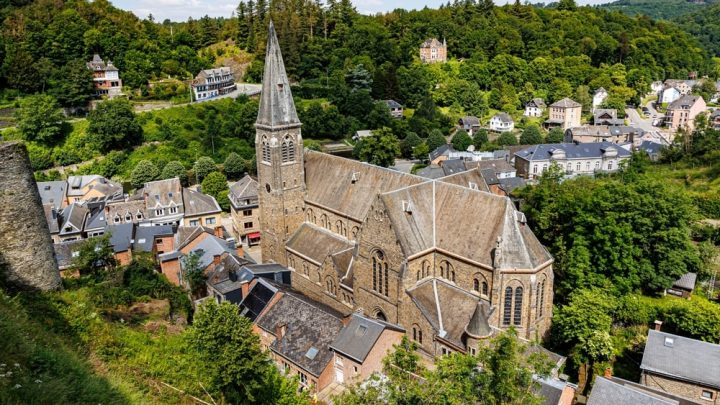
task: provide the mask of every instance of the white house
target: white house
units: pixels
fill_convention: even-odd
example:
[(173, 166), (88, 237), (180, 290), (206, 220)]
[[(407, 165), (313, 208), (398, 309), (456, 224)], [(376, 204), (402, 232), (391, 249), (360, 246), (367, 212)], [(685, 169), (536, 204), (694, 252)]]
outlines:
[(515, 153), (515, 166), (518, 176), (528, 179), (533, 179), (538, 177), (555, 162), (569, 175), (592, 175), (596, 172), (614, 172), (619, 169), (623, 161), (630, 159), (632, 153), (619, 145), (608, 142), (574, 144), (576, 143), (546, 144), (535, 145)]
[(682, 92), (676, 87), (666, 85), (658, 95), (658, 102), (663, 103), (661, 104), (667, 103), (671, 103), (677, 100), (682, 96)]
[(607, 90), (602, 87), (599, 87), (595, 92), (593, 96), (592, 108), (593, 112), (603, 104), (605, 100), (608, 96), (608, 94)]
[(510, 115), (504, 112), (500, 112), (495, 115), (490, 119), (489, 126), (492, 131), (501, 132), (508, 132), (514, 130), (514, 122)]
[(194, 95), (194, 100), (199, 101), (209, 99), (235, 91), (237, 88), (232, 70), (226, 67), (202, 70), (195, 78), (192, 83), (192, 87)]
[(546, 107), (543, 99), (539, 98), (535, 98), (528, 102), (525, 106), (525, 111), (523, 115), (529, 117), (541, 117)]

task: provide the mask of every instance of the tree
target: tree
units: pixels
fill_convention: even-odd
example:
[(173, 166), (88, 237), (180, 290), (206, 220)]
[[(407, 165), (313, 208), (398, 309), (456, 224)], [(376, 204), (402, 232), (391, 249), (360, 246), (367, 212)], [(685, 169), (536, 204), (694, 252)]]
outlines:
[(59, 102), (64, 106), (73, 107), (85, 107), (92, 96), (94, 88), (93, 85), (92, 73), (81, 59), (75, 59), (56, 71), (50, 81), (50, 88), (48, 93), (56, 97)]
[(106, 152), (113, 149), (127, 149), (129, 145), (137, 144), (141, 140), (142, 134), (142, 128), (138, 122), (132, 106), (129, 101), (122, 99), (114, 99), (99, 103), (96, 107), (88, 116), (88, 133), (90, 141), (102, 152)]
[(498, 145), (504, 146), (509, 145), (517, 145), (518, 143), (517, 137), (511, 132), (504, 132), (498, 137), (496, 141)]
[(541, 133), (539, 128), (535, 125), (528, 125), (523, 131), (520, 137), (520, 145), (532, 145), (539, 144), (543, 143), (543, 137)]
[(195, 174), (197, 181), (202, 182), (207, 175), (212, 172), (217, 171), (217, 167), (213, 159), (209, 157), (203, 156), (198, 159), (193, 166), (193, 170)]
[(231, 152), (225, 160), (223, 168), (225, 173), (231, 178), (236, 179), (240, 178), (246, 170), (244, 161), (237, 153)]
[(64, 117), (57, 102), (52, 96), (46, 95), (37, 95), (24, 98), (20, 104), (20, 108), (16, 111), (15, 116), (18, 128), (25, 140), (36, 141), (45, 144), (50, 144), (59, 139), (63, 131)]
[(466, 151), (469, 146), (473, 144), (473, 141), (465, 130), (459, 129), (454, 135), (451, 142), (455, 150), (462, 151)]
[(252, 322), (240, 314), (237, 306), (226, 302), (218, 304), (213, 300), (208, 300), (199, 307), (195, 315), (193, 324), (188, 333), (188, 345), (197, 354), (199, 367), (203, 368), (204, 374), (208, 376), (210, 389), (222, 392), (225, 403), (275, 404), (310, 404), (306, 395), (297, 396), (298, 386), (297, 381), (283, 378), (262, 351), (259, 336), (252, 331)]
[(137, 189), (143, 187), (145, 183), (157, 180), (160, 175), (159, 169), (149, 160), (141, 160), (136, 166), (131, 173), (131, 185)]
[(183, 278), (186, 282), (193, 296), (199, 296), (206, 288), (206, 277), (200, 262), (200, 253), (193, 251), (182, 258), (182, 270)]
[(187, 171), (181, 162), (177, 161), (169, 161), (165, 166), (162, 171), (161, 176), (160, 174), (161, 179), (168, 179), (178, 177), (183, 185), (186, 185), (188, 180)]
[(558, 10), (563, 10), (572, 11), (576, 10), (577, 6), (574, 0), (560, 0), (557, 6)]
[(413, 132), (409, 132), (406, 136), (401, 143), (401, 153), (404, 158), (412, 158), (414, 155), (414, 149), (423, 142), (419, 136)]
[(485, 144), (489, 142), (488, 135), (488, 133), (486, 129), (478, 129), (473, 136), (473, 146), (474, 144), (476, 150), (480, 150), (483, 146)]
[(101, 270), (113, 270), (118, 264), (114, 256), (113, 246), (110, 243), (110, 234), (106, 234), (102, 236), (89, 239), (81, 243), (77, 256), (72, 259), (72, 267), (79, 272), (80, 275), (92, 275)]
[(216, 199), (223, 209), (228, 209), (229, 207), (227, 178), (221, 173), (216, 171), (208, 174), (202, 182), (202, 192), (212, 196)]
[(426, 141), (428, 147), (431, 152), (443, 145), (447, 145), (447, 140), (440, 130), (436, 129), (431, 131), (429, 136)]
[(549, 132), (546, 139), (546, 143), (560, 143), (564, 142), (564, 133), (562, 129), (560, 128), (554, 128), (549, 131)]
[(395, 161), (395, 157), (400, 154), (400, 144), (390, 128), (385, 127), (381, 129), (373, 131), (372, 136), (361, 139), (355, 147), (355, 152), (358, 159), (373, 164), (384, 167), (388, 167), (393, 165)]
[(416, 159), (424, 162), (428, 159), (428, 155), (430, 151), (429, 147), (428, 147), (427, 143), (423, 142), (422, 143), (415, 147), (415, 148), (413, 152), (413, 157)]

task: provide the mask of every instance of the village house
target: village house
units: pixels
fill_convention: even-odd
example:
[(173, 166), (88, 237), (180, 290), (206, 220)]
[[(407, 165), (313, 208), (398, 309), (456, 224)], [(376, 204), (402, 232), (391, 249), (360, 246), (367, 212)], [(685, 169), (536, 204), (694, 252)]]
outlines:
[(668, 86), (676, 88), (680, 93), (682, 95), (686, 95), (691, 93), (693, 88), (698, 82), (698, 80), (688, 79), (690, 80), (667, 79), (664, 83), (666, 87)]
[(402, 118), (403, 116), (403, 112), (404, 110), (402, 105), (396, 101), (394, 100), (383, 100), (384, 104), (385, 103), (389, 110), (390, 114), (393, 118)]
[(653, 388), (618, 378), (606, 373), (606, 376), (599, 376), (596, 378), (587, 401), (587, 405), (668, 405), (701, 405), (700, 402), (692, 401), (680, 396), (674, 395), (663, 388)]
[(422, 43), (419, 50), (420, 54), (420, 58), (421, 62), (426, 63), (443, 63), (447, 62), (447, 45), (444, 39), (442, 43), (435, 38), (431, 38)]
[(122, 82), (119, 76), (119, 71), (109, 59), (106, 64), (98, 54), (94, 54), (92, 60), (86, 64), (87, 68), (92, 72), (95, 95), (101, 97), (113, 98), (122, 95)]
[(236, 90), (237, 88), (232, 70), (227, 67), (219, 67), (221, 68), (208, 69), (202, 70), (195, 78), (192, 83), (192, 88), (195, 102), (209, 99), (224, 95)]
[(570, 143), (534, 145), (522, 151), (515, 153), (515, 166), (518, 176), (528, 179), (534, 179), (540, 176), (554, 163), (564, 170), (566, 174), (579, 175), (592, 175), (596, 172), (614, 172), (618, 170), (623, 162), (630, 159), (632, 153), (618, 145), (608, 142), (598, 142), (596, 143), (584, 143), (580, 144)]
[(679, 89), (675, 87), (669, 85), (665, 85), (662, 90), (658, 94), (658, 103), (663, 104), (668, 104), (673, 102), (678, 99), (683, 95)]
[(259, 217), (258, 200), (258, 182), (247, 174), (237, 182), (233, 183), (230, 187), (228, 196), (230, 201), (231, 209), (231, 215), (233, 226), (233, 232), (241, 243), (250, 246), (258, 244), (261, 238)]
[(43, 204), (51, 204), (58, 210), (63, 208), (68, 205), (76, 202), (93, 201), (119, 201), (124, 199), (123, 189), (121, 184), (107, 179), (105, 177), (97, 175), (80, 175), (76, 176), (69, 176), (67, 180), (40, 182), (36, 183)]
[(593, 95), (592, 108), (592, 112), (595, 113), (597, 109), (599, 109), (603, 104), (607, 98), (608, 94), (607, 90), (602, 87), (600, 87), (595, 91)]
[(525, 110), (523, 115), (529, 117), (541, 117), (546, 109), (546, 104), (542, 98), (534, 98), (525, 105)]
[(472, 116), (464, 116), (458, 120), (457, 128), (465, 131), (472, 137), (481, 127), (479, 118)]
[(183, 190), (179, 178), (173, 178), (145, 183), (144, 188), (139, 191), (139, 195), (145, 204), (145, 210), (147, 214), (146, 220), (153, 225), (157, 224), (168, 225), (179, 225), (182, 220), (184, 212)]
[(697, 273), (688, 272), (683, 275), (677, 280), (673, 284), (670, 288), (666, 289), (666, 294), (668, 294), (688, 299), (690, 298), (695, 288), (697, 277)]
[(566, 143), (572, 142), (579, 143), (609, 142), (618, 144), (633, 143), (636, 138), (641, 136), (645, 133), (642, 129), (626, 126), (589, 125), (580, 127), (570, 128), (566, 129), (564, 139)]
[(616, 109), (598, 109), (600, 108), (594, 110), (593, 115), (593, 125), (617, 126), (624, 125), (624, 119), (618, 118)]
[(695, 401), (706, 404), (720, 404), (718, 397), (720, 393), (720, 345), (671, 334), (659, 331), (659, 326), (662, 322), (656, 321), (656, 330), (649, 330), (640, 368), (641, 372), (640, 384), (660, 390)]
[(695, 124), (695, 119), (698, 114), (705, 112), (706, 108), (706, 104), (701, 96), (685, 95), (670, 104), (667, 108), (666, 119), (666, 123), (671, 130), (676, 131), (683, 129), (689, 131), (693, 131)]
[(564, 130), (573, 127), (579, 127), (581, 123), (582, 105), (568, 98), (565, 98), (550, 105), (550, 111), (548, 120), (546, 120), (544, 124), (546, 128), (553, 128), (558, 127)]
[[(466, 186), (432, 180), (302, 148), (301, 125), (297, 115), (274, 29), (271, 24), (266, 51), (265, 68), (256, 128), (256, 145), (263, 260), (287, 266), (292, 270), (292, 287), (304, 295), (345, 316), (355, 313), (401, 326), (418, 343), (420, 355), (429, 360), (450, 352), (475, 353), (479, 344), (497, 331), (514, 328), (523, 339), (536, 339), (547, 335), (552, 317), (553, 259), (530, 230), (524, 215), (517, 210), (510, 199)], [(306, 378), (321, 386), (327, 370), (319, 365)], [(321, 325), (314, 325), (315, 330), (336, 328), (340, 319), (329, 319)], [(276, 330), (279, 322), (271, 322), (262, 328), (269, 335)]]
[(373, 131), (371, 130), (357, 130), (353, 136), (352, 137), (353, 141), (358, 141), (364, 138), (372, 137), (373, 135)]
[(183, 226), (204, 226), (213, 228), (220, 224), (220, 215), (222, 210), (214, 197), (188, 188), (183, 188), (182, 194), (184, 210), (182, 222)]
[(489, 126), (490, 130), (497, 132), (511, 132), (514, 128), (514, 122), (511, 116), (505, 112), (501, 112), (496, 114), (491, 118), (489, 122)]
[(645, 153), (651, 161), (655, 162), (661, 157), (662, 149), (666, 147), (665, 145), (649, 140), (644, 140), (636, 149), (637, 151)]

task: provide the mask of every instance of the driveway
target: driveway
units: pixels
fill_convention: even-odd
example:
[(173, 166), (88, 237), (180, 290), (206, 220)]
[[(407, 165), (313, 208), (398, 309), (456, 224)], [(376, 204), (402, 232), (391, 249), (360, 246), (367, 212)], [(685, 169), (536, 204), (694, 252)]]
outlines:
[(415, 160), (397, 159), (395, 161), (395, 165), (391, 166), (390, 169), (405, 173), (410, 173), (412, 169), (413, 166), (419, 162)]

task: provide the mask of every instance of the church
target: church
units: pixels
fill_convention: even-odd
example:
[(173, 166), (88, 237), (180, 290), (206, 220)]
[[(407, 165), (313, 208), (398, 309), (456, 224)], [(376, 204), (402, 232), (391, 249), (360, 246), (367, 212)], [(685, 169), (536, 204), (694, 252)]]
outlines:
[(433, 180), (319, 152), (304, 149), (301, 130), (274, 26), (270, 23), (261, 96), (256, 125), (256, 146), (263, 261), (283, 264), (292, 270), (291, 286), (309, 297), (345, 314), (357, 312), (401, 326), (426, 357), (431, 358), (454, 351), (474, 354), (481, 341), (502, 330), (514, 327), (520, 337), (531, 340), (543, 338), (550, 328), (553, 297), (553, 259), (528, 227), (524, 214), (516, 210), (510, 199), (490, 193), (479, 171), (472, 170)]

